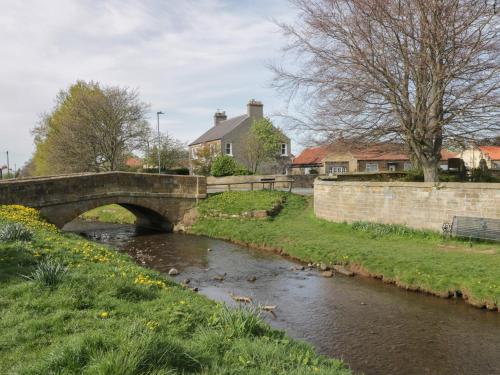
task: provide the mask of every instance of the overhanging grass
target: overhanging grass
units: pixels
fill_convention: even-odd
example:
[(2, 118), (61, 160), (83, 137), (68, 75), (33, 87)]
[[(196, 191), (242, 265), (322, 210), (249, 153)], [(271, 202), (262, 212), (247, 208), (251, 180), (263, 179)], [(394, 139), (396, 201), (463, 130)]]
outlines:
[[(0, 241), (0, 374), (246, 374), (350, 374), (340, 361), (317, 356), (309, 345), (290, 340), (281, 332), (273, 330), (259, 318), (242, 310), (232, 310), (185, 289), (154, 272), (138, 266), (126, 255), (107, 247), (84, 240), (74, 235), (63, 235), (53, 227), (40, 221), (36, 212), (26, 208), (0, 206), (0, 227), (11, 221), (22, 222), (34, 234), (30, 241)], [(25, 278), (20, 275), (29, 275), (48, 259), (68, 268), (56, 283), (49, 285)]]
[(108, 223), (129, 224), (134, 224), (136, 220), (135, 216), (131, 212), (117, 204), (112, 204), (93, 209), (81, 215), (84, 220), (97, 221)]
[[(308, 198), (291, 194), (287, 196), (284, 208), (276, 218), (257, 221), (253, 220), (235, 220), (224, 218), (203, 217), (196, 222), (192, 229), (193, 233), (250, 244), (262, 247), (278, 249), (304, 261), (321, 262), (329, 264), (346, 264), (357, 270), (361, 270), (394, 282), (402, 287), (421, 290), (444, 296), (460, 291), (473, 304), (479, 306), (486, 305), (490, 308), (497, 308), (500, 303), (500, 248), (499, 244), (483, 243), (469, 243), (461, 241), (444, 239), (438, 234), (410, 230), (406, 232), (397, 227), (382, 230), (380, 225), (358, 224), (354, 226), (343, 223), (333, 223), (315, 217)], [(232, 199), (237, 199), (236, 193), (244, 200), (248, 200), (251, 192), (234, 192)], [(210, 197), (206, 202), (202, 202), (200, 206), (212, 204)]]

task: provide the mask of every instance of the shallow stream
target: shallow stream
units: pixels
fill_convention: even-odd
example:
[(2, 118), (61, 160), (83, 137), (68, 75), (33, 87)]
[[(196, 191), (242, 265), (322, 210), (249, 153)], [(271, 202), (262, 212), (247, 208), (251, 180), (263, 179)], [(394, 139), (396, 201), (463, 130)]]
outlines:
[(66, 230), (78, 232), (92, 240), (112, 245), (134, 257), (139, 263), (166, 273), (173, 267), (180, 271), (176, 281), (190, 280), (190, 286), (199, 288), (199, 292), (212, 299), (234, 304), (230, 293), (250, 297), (257, 303), (276, 305), (275, 316), (265, 312), (265, 319), (276, 328), (285, 330), (291, 337), (310, 342), (322, 354), (344, 359), (354, 371), (369, 374), (500, 374), (500, 313), (475, 309), (461, 301), (447, 300), (403, 290), (369, 278), (336, 275), (332, 278), (324, 278), (315, 270), (299, 270), (300, 264), (268, 252), (245, 248), (223, 241), (202, 237), (178, 234), (142, 233), (133, 226), (74, 221), (66, 226)]

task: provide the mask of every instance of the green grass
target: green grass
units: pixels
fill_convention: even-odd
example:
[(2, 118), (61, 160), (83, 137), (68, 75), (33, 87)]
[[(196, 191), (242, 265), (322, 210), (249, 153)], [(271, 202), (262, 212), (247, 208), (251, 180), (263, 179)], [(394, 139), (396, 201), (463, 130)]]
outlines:
[(136, 220), (135, 216), (131, 212), (124, 208), (116, 204), (112, 204), (93, 209), (81, 215), (81, 219), (92, 221), (98, 221), (107, 223), (130, 224), (134, 224)]
[(281, 203), (286, 197), (286, 193), (278, 191), (254, 191), (249, 194), (243, 194), (240, 192), (231, 191), (214, 195), (197, 207), (200, 214), (213, 216), (219, 214), (240, 214), (244, 212), (263, 210), (272, 210), (276, 205)]
[[(311, 205), (310, 198), (289, 194), (283, 209), (277, 217), (264, 220), (235, 220), (227, 218), (201, 217), (190, 230), (196, 234), (205, 235), (266, 248), (276, 249), (307, 262), (334, 264), (344, 264), (361, 273), (368, 273), (394, 283), (404, 288), (429, 292), (437, 295), (446, 296), (460, 291), (469, 303), (494, 309), (500, 305), (500, 245), (490, 243), (468, 243), (464, 241), (446, 239), (437, 233), (412, 230), (401, 226), (391, 226), (375, 224), (357, 223), (353, 225), (329, 222), (315, 217)], [(236, 194), (240, 195), (243, 202), (252, 201), (256, 192), (233, 192), (231, 200), (237, 199)], [(200, 204), (200, 210), (204, 211), (204, 205), (213, 206), (212, 197)], [(224, 194), (216, 197), (219, 201), (224, 199)]]
[(75, 235), (62, 234), (52, 227), (37, 220), (34, 210), (12, 207), (0, 206), (0, 228), (15, 219), (30, 229), (32, 237), (29, 241), (7, 240), (0, 242), (0, 374), (229, 374), (351, 374), (340, 361), (318, 356), (309, 345), (288, 339), (284, 333), (271, 329), (254, 311), (243, 309), (232, 310), (184, 288), (155, 272), (138, 266), (131, 258), (108, 247), (87, 241)]

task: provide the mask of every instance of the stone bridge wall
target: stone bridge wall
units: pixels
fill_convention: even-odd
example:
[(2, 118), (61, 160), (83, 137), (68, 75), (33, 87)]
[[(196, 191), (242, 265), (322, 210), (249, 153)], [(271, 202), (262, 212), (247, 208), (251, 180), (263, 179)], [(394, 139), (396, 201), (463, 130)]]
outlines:
[(414, 228), (441, 231), (443, 223), (451, 223), (454, 216), (482, 217), (500, 219), (500, 183), (441, 183), (437, 184), (420, 182), (344, 182), (324, 181), (317, 179), (314, 186), (314, 209), (316, 216), (332, 221), (341, 222), (367, 221), (380, 223), (403, 224)]
[(112, 203), (119, 204), (130, 210), (137, 216), (139, 225), (169, 229), (174, 225), (181, 221), (186, 211), (196, 204), (197, 199), (206, 197), (206, 181), (205, 177), (144, 174), (120, 172), (110, 172), (93, 174), (75, 174), (42, 178), (11, 180), (0, 182), (0, 204), (18, 204), (40, 209), (41, 213), (51, 222), (61, 227), (81, 214), (93, 208)]

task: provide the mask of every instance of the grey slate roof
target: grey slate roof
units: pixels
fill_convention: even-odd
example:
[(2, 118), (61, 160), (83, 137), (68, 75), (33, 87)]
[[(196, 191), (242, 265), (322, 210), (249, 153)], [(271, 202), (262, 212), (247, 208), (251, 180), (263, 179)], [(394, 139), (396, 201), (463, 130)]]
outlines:
[(247, 114), (228, 119), (220, 122), (215, 126), (211, 128), (193, 142), (189, 144), (190, 146), (202, 143), (220, 139), (233, 130), (250, 117)]

